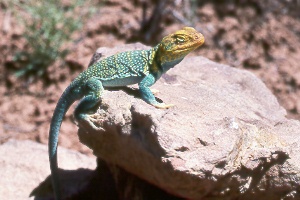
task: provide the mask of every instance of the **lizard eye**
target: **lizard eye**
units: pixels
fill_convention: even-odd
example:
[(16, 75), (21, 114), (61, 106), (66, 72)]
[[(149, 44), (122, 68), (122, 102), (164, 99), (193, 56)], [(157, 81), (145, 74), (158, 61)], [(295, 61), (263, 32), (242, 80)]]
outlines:
[(185, 42), (185, 39), (182, 37), (176, 37), (176, 40), (177, 44), (181, 44)]

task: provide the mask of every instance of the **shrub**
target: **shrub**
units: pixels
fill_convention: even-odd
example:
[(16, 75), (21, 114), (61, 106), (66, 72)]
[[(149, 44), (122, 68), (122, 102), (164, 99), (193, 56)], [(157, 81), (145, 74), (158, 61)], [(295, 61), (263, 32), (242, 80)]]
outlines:
[(54, 63), (55, 59), (64, 59), (68, 52), (66, 45), (70, 40), (75, 31), (82, 27), (83, 21), (91, 12), (93, 10), (84, 11), (83, 7), (87, 2), (83, 0), (74, 0), (67, 4), (63, 4), (60, 0), (46, 0), (48, 1), (30, 0), (23, 1), (17, 0), (13, 1), (13, 10), (15, 14), (19, 19), (20, 25), (24, 27), (24, 33), (23, 35), (27, 41), (28, 45), (27, 51), (22, 51), (17, 53), (14, 58), (15, 61), (21, 61), (26, 64), (20, 70), (16, 72), (16, 76), (43, 76), (47, 67)]

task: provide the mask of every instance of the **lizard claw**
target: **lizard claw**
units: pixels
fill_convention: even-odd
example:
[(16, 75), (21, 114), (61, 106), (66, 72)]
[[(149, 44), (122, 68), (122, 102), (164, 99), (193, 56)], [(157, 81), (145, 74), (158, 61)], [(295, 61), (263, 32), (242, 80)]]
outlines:
[(151, 91), (154, 95), (159, 93), (159, 90), (155, 89), (150, 89)]
[(172, 104), (158, 103), (160, 104), (154, 104), (153, 106), (160, 109), (167, 109), (176, 105)]
[(101, 131), (106, 131), (101, 127), (99, 127), (94, 124), (94, 122), (97, 120), (89, 116), (85, 118), (81, 120), (80, 119), (80, 123), (78, 125), (83, 128), (87, 130), (94, 129), (92, 130)]

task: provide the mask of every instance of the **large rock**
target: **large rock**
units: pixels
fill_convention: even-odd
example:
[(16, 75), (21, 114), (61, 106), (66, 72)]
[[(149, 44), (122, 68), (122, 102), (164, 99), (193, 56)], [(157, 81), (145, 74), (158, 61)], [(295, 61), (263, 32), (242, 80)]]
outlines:
[[(96, 131), (90, 128), (80, 128), (79, 135), (82, 142), (91, 148), (96, 156), (104, 160), (112, 166), (116, 166), (174, 195), (188, 199), (250, 199), (254, 198), (261, 199), (300, 198), (298, 192), (300, 188), (300, 125), (299, 121), (285, 119), (286, 111), (279, 105), (276, 99), (261, 81), (251, 73), (215, 63), (203, 57), (188, 57), (166, 74), (152, 87), (161, 91), (156, 95), (166, 103), (172, 103), (177, 105), (167, 110), (156, 109), (138, 98), (137, 90), (129, 89), (114, 91), (105, 91), (101, 107), (93, 117), (96, 125), (102, 127), (105, 131)], [(139, 45), (133, 45), (109, 50), (104, 48), (98, 49), (95, 60), (102, 56), (126, 49), (146, 48)]]
[[(36, 199), (49, 199), (52, 195), (52, 191), (51, 182), (49, 178), (50, 171), (47, 146), (30, 141), (21, 141), (11, 140), (0, 146), (0, 199), (11, 200), (15, 200), (34, 199), (29, 197), (31, 193)], [(58, 161), (59, 159), (59, 166), (65, 170), (60, 170), (61, 184), (64, 186), (63, 189), (65, 195), (69, 195), (79, 190), (89, 179), (88, 177), (93, 173), (93, 169), (97, 166), (94, 158), (88, 157), (77, 152), (59, 147)]]

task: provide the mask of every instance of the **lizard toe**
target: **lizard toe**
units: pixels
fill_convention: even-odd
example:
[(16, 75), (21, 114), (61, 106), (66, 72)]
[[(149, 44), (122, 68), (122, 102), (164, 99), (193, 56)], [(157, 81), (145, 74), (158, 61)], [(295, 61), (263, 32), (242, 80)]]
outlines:
[(99, 127), (95, 125), (95, 122), (97, 122), (97, 120), (89, 116), (87, 116), (83, 119), (79, 120), (79, 124), (78, 122), (79, 127), (81, 127), (87, 130), (94, 129), (92, 130), (101, 131), (106, 131), (101, 127)]
[(172, 104), (159, 103), (159, 104), (152, 105), (155, 107), (161, 109), (167, 109), (176, 105)]

